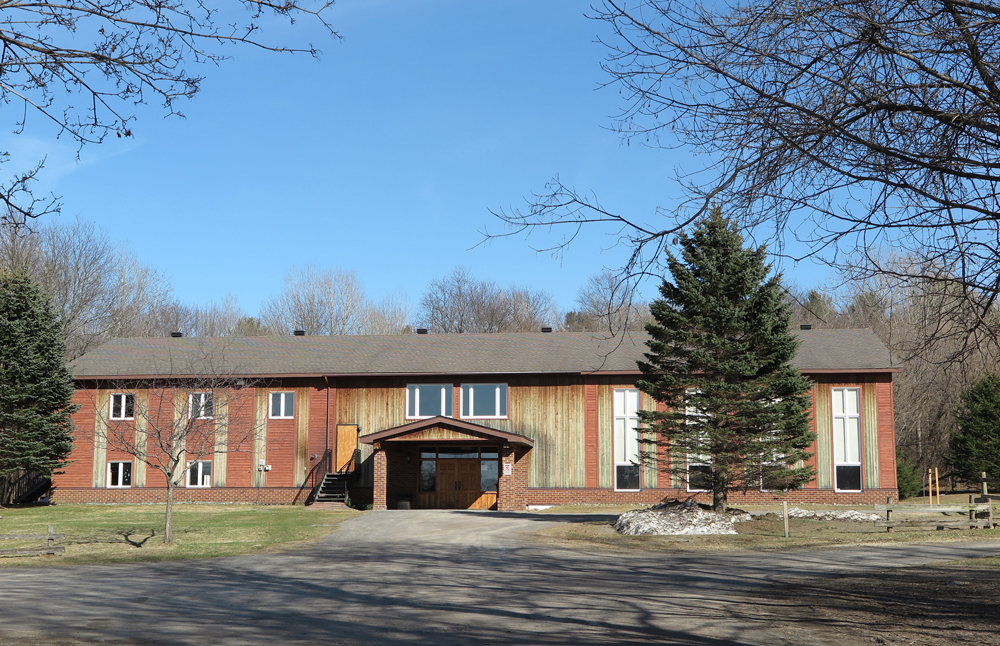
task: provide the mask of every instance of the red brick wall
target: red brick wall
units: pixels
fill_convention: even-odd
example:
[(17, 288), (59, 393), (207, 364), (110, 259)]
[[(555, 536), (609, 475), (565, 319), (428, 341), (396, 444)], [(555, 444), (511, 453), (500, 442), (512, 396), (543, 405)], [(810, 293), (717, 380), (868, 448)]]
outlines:
[[(300, 490), (292, 487), (284, 488), (266, 488), (236, 487), (193, 489), (179, 487), (174, 490), (174, 501), (180, 503), (239, 503), (262, 504), (290, 504), (304, 502)], [(54, 491), (52, 499), (58, 503), (92, 503), (107, 504), (120, 503), (145, 504), (166, 502), (167, 488), (96, 489), (92, 488), (78, 489), (60, 487)]]
[[(692, 496), (701, 503), (712, 504), (711, 493), (693, 494), (680, 489), (647, 489), (636, 492), (620, 492), (609, 489), (547, 489), (531, 488), (526, 490), (526, 504), (531, 505), (595, 504), (652, 504), (667, 499), (685, 499)], [(836, 493), (831, 490), (801, 490), (789, 492), (784, 496), (770, 492), (750, 491), (745, 495), (740, 492), (732, 492), (728, 498), (729, 505), (752, 504), (774, 504), (786, 500), (791, 503), (804, 504), (843, 504), (848, 505), (871, 504), (884, 504), (889, 497), (894, 503), (898, 498), (896, 489), (877, 489), (856, 493)]]
[(95, 406), (96, 391), (79, 389), (74, 394), (73, 403), (82, 407), (72, 417), (75, 428), (74, 435), (74, 450), (71, 458), (73, 462), (65, 466), (61, 472), (53, 476), (53, 482), (56, 486), (75, 487), (90, 487), (94, 484), (92, 480), (93, 458), (93, 435), (96, 411)]

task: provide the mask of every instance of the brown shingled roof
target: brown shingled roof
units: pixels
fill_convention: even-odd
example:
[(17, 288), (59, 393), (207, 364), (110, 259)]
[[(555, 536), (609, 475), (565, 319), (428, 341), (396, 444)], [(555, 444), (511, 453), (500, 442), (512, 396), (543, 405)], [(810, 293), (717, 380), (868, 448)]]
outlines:
[[(594, 333), (529, 333), (425, 335), (186, 338), (144, 338), (114, 339), (70, 363), (77, 379), (100, 378), (178, 376), (209, 374), (260, 376), (362, 375), (406, 375), (633, 372), (644, 351), (645, 333), (634, 333), (610, 340)], [(813, 330), (796, 332), (803, 341), (795, 363), (802, 370), (886, 370), (892, 367), (888, 350), (870, 330)]]

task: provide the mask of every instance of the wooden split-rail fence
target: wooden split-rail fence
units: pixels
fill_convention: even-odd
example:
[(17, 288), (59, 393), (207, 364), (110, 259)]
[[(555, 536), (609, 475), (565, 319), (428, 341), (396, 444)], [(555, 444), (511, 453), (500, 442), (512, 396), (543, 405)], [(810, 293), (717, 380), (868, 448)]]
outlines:
[[(991, 502), (976, 502), (971, 495), (968, 504), (913, 504), (907, 503), (875, 505), (875, 511), (886, 513), (886, 519), (875, 521), (875, 527), (884, 527), (888, 533), (895, 528), (923, 529), (927, 530), (991, 528), (995, 525)], [(960, 513), (968, 516), (965, 518), (941, 518), (939, 514)], [(936, 514), (938, 518), (920, 518), (919, 515)], [(909, 516), (901, 520), (898, 515), (894, 517), (894, 513)], [(911, 518), (916, 514), (918, 518)]]
[(980, 481), (982, 488), (982, 496), (975, 501), (978, 502), (989, 502), (995, 500), (1000, 501), (1000, 495), (996, 494), (989, 494), (989, 484), (1000, 484), (1000, 479), (992, 478), (987, 478), (986, 472), (982, 472)]
[(55, 534), (52, 525), (47, 528), (48, 534), (0, 534), (0, 540), (46, 540), (48, 544), (44, 547), (5, 549), (0, 549), (0, 556), (33, 556), (61, 554), (65, 552), (65, 548), (61, 546), (55, 546), (54, 541), (65, 539), (65, 534)]

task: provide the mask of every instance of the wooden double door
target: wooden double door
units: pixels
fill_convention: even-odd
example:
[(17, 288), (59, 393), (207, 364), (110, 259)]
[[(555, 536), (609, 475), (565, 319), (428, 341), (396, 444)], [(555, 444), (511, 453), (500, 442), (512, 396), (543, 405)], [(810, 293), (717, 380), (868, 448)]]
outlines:
[[(496, 474), (498, 466), (497, 453), (493, 451), (492, 455), (484, 455), (482, 459), (473, 457), (426, 459), (421, 461), (421, 470), (428, 472), (422, 475), (420, 487), (415, 499), (416, 507), (423, 509), (496, 509), (498, 496)], [(479, 451), (473, 450), (471, 455), (476, 455)], [(432, 448), (430, 455), (435, 455)]]
[(480, 459), (453, 459), (451, 460), (439, 460), (437, 467), (437, 502), (436, 506), (440, 509), (464, 509), (473, 508), (481, 494), (480, 489)]

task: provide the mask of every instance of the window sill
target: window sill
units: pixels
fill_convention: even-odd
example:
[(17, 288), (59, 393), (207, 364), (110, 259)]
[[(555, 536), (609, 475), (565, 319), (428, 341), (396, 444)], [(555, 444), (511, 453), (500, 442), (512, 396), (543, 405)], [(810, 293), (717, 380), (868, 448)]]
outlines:
[(444, 417), (450, 419), (456, 419), (452, 416), (444, 415), (430, 415), (432, 416), (410, 417), (404, 417), (405, 420), (415, 420), (413, 421), (419, 420), (430, 419), (436, 417)]
[(290, 420), (295, 419), (294, 416), (281, 417), (269, 416), (268, 419), (273, 420)]
[(459, 419), (468, 420), (508, 420), (511, 418), (508, 416), (498, 416), (482, 417), (464, 416)]

